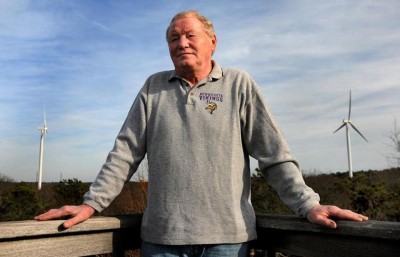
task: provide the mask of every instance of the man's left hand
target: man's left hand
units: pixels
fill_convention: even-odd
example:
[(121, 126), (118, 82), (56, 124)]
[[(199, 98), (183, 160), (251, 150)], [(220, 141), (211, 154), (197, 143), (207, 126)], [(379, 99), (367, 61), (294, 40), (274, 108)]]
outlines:
[(349, 210), (342, 209), (336, 206), (324, 205), (317, 205), (310, 209), (307, 214), (307, 219), (312, 223), (313, 223), (332, 228), (338, 227), (335, 221), (330, 218), (332, 218), (344, 220), (357, 221), (359, 222), (368, 220), (368, 217), (354, 212)]

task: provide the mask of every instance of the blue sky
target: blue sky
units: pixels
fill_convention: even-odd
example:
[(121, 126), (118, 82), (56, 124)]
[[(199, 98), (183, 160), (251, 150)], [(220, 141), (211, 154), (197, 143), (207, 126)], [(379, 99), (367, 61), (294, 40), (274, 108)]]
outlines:
[(212, 20), (217, 31), (218, 45), (214, 58), (223, 66), (243, 69), (250, 73), (262, 88), (268, 103), (279, 122), (292, 150), (305, 172), (347, 172), (347, 160), (345, 130), (332, 134), (348, 114), (348, 90), (352, 89), (352, 121), (370, 142), (367, 143), (352, 130), (353, 170), (383, 169), (391, 166), (384, 156), (389, 151), (387, 134), (392, 130), (395, 116), (399, 119), (400, 101), (400, 1), (339, 1), (269, 1), (263, 0), (241, 1), (147, 1), (97, 1), (93, 0), (49, 1), (0, 0), (0, 173), (13, 177), (17, 181), (35, 181), (38, 164), (39, 146), (39, 132), (37, 128), (43, 124), (43, 110), (45, 105), (48, 129), (45, 145), (43, 181), (58, 181), (62, 172), (63, 178), (77, 178), (83, 181), (92, 181), (97, 175), (137, 93), (148, 76), (158, 71), (172, 69), (165, 37), (165, 29), (173, 15), (182, 10), (197, 9)]

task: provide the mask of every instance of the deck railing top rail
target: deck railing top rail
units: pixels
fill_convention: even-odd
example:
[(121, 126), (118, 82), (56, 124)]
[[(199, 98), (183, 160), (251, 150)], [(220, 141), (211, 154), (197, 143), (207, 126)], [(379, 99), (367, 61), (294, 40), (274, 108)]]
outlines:
[[(300, 256), (310, 257), (315, 256), (397, 256), (400, 252), (400, 223), (380, 221), (355, 222), (345, 221), (338, 221), (338, 229), (330, 229), (311, 224), (304, 219), (292, 216), (282, 216), (258, 214), (257, 221), (258, 239), (253, 243), (253, 247), (271, 252), (279, 251)], [(118, 217), (96, 217), (66, 230), (61, 228), (62, 220), (39, 222), (31, 220), (27, 221), (0, 222), (0, 256), (85, 256), (106, 253), (112, 253), (116, 256), (124, 256), (124, 250), (140, 248), (140, 226), (142, 216), (138, 214)]]
[(400, 240), (400, 222), (394, 222), (370, 220), (366, 222), (358, 222), (341, 220), (337, 221), (338, 227), (334, 229), (327, 228), (309, 223), (304, 219), (299, 217), (279, 215), (257, 214), (257, 226), (260, 228), (265, 228), (281, 230), (305, 232), (324, 234), (329, 234), (339, 236), (339, 235), (346, 236), (353, 236), (378, 239)]

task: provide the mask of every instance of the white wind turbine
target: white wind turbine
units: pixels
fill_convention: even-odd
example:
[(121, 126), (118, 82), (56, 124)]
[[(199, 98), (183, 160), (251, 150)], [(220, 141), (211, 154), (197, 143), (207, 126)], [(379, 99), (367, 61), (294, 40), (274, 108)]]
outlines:
[(43, 159), (44, 141), (45, 136), (47, 133), (46, 118), (46, 114), (44, 110), (44, 123), (43, 127), (40, 127), (38, 128), (40, 132), (40, 142), (39, 157), (39, 161), (38, 180), (38, 190), (41, 190), (42, 178)]
[(362, 134), (352, 123), (350, 118), (351, 114), (351, 91), (350, 89), (349, 106), (349, 110), (348, 117), (347, 119), (343, 119), (343, 124), (336, 130), (332, 133), (336, 133), (339, 130), (345, 126), (346, 128), (347, 149), (348, 157), (348, 159), (349, 175), (351, 179), (353, 177), (352, 164), (351, 148), (350, 133), (350, 125), (365, 141), (369, 142), (368, 141)]

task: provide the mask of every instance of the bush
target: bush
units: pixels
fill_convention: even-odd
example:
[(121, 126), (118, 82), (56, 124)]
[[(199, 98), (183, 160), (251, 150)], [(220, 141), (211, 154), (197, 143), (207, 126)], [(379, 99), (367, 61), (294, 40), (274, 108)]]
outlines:
[(38, 212), (42, 211), (40, 207), (39, 201), (35, 190), (34, 185), (23, 182), (16, 184), (10, 191), (2, 193), (0, 200), (0, 220), (3, 221), (21, 220), (32, 219)]
[(0, 182), (14, 182), (14, 179), (11, 177), (7, 175), (0, 173)]
[(125, 184), (121, 192), (114, 200), (101, 214), (107, 216), (132, 214), (140, 213), (144, 213), (147, 203), (147, 182), (142, 180), (138, 182), (132, 182)]
[(293, 214), (293, 212), (285, 205), (283, 203), (275, 190), (268, 184), (263, 176), (259, 172), (257, 175), (253, 175), (251, 181), (251, 200), (254, 208), (256, 212), (272, 214)]
[(71, 179), (65, 179), (56, 184), (53, 188), (54, 193), (54, 197), (56, 201), (58, 206), (67, 205), (78, 205), (82, 204), (83, 200), (83, 196), (84, 194), (87, 190), (87, 186), (83, 184), (80, 180), (79, 180), (75, 178)]

